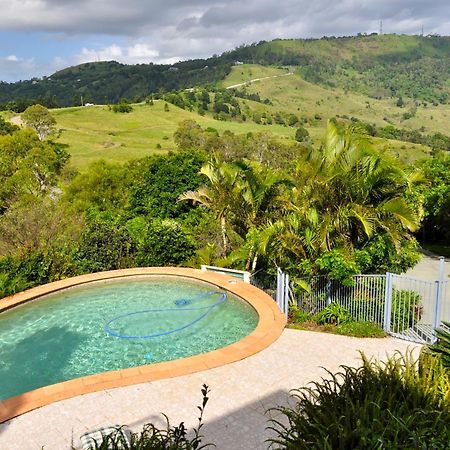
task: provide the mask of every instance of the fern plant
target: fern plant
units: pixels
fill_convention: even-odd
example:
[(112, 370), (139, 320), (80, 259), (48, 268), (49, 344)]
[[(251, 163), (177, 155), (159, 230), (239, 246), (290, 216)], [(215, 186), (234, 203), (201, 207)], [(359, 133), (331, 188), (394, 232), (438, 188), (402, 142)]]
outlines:
[(321, 311), (319, 313), (317, 316), (317, 320), (319, 324), (333, 324), (338, 325), (350, 321), (351, 317), (347, 310), (337, 302), (333, 302)]
[(164, 415), (167, 425), (165, 429), (160, 429), (150, 423), (145, 425), (142, 431), (131, 435), (131, 444), (128, 443), (122, 428), (118, 428), (116, 432), (104, 437), (100, 443), (95, 442), (89, 450), (201, 450), (214, 444), (202, 444), (202, 439), (201, 430), (203, 426), (203, 416), (206, 405), (209, 399), (208, 395), (210, 391), (208, 385), (203, 385), (202, 390), (202, 404), (198, 408), (200, 412), (197, 426), (193, 431), (193, 437), (188, 437), (188, 431), (183, 422), (174, 427), (171, 426), (168, 417)]
[[(336, 374), (329, 372), (329, 378), (293, 392), (295, 406), (275, 408), (281, 414), (272, 419), (270, 429), (275, 432), (275, 437), (269, 441), (272, 447), (278, 450), (387, 449), (405, 450), (420, 449), (447, 450), (450, 439), (450, 404), (448, 396), (449, 382), (440, 366), (431, 361), (431, 365), (420, 371), (418, 361), (411, 352), (404, 356), (397, 354), (384, 363), (369, 360), (363, 356), (363, 365), (358, 368), (343, 366), (341, 371)], [(447, 387), (436, 384), (439, 378)]]

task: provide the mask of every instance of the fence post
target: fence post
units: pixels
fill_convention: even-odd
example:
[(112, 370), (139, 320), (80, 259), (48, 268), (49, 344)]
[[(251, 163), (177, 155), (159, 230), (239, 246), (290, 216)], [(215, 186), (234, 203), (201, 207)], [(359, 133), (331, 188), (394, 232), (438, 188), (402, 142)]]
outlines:
[(277, 280), (276, 301), (278, 305), (280, 305), (282, 292), (282, 272), (280, 268), (278, 266), (277, 269)]
[(433, 331), (440, 327), (441, 321), (441, 312), (442, 296), (444, 277), (445, 265), (445, 261), (444, 257), (440, 257), (439, 273), (439, 277), (436, 282), (436, 289), (435, 304), (433, 322)]
[(392, 304), (392, 300), (393, 274), (386, 271), (385, 285), (384, 308), (384, 324), (383, 328), (386, 333), (391, 332), (391, 322)]
[(289, 274), (285, 274), (284, 293), (283, 311), (286, 316), (288, 316), (289, 308)]
[(327, 292), (327, 305), (330, 305), (332, 302), (331, 295), (331, 291), (332, 283), (331, 278), (327, 277), (327, 284), (326, 288)]

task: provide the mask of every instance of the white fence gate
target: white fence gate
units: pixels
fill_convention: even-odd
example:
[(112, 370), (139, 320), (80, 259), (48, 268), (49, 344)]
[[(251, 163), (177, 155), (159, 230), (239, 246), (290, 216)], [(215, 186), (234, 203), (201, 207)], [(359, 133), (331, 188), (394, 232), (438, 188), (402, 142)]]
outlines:
[(333, 302), (341, 304), (356, 321), (366, 321), (378, 323), (387, 332), (396, 337), (419, 343), (433, 343), (436, 339), (434, 330), (442, 326), (444, 322), (450, 322), (450, 280), (444, 280), (444, 267), (445, 261), (441, 257), (439, 277), (436, 281), (430, 281), (389, 273), (382, 275), (357, 275), (350, 286), (345, 286), (340, 283), (325, 276), (318, 276), (308, 280), (310, 287), (309, 291), (297, 289), (289, 282), (289, 275), (278, 268), (277, 275), (276, 301), (281, 310), (287, 315), (289, 310), (289, 303), (295, 303), (303, 310), (315, 314)]

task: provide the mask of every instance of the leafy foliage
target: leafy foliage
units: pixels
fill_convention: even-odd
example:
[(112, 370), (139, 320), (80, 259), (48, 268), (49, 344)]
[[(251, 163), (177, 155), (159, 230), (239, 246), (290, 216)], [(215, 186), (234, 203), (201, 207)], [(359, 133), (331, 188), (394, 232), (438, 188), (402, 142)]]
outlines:
[(309, 133), (304, 126), (299, 126), (296, 131), (295, 136), (296, 141), (301, 142), (305, 141), (306, 140), (309, 138)]
[(15, 125), (8, 121), (4, 121), (6, 120), (4, 118), (0, 116), (0, 135), (11, 134), (14, 132), (19, 130), (19, 126)]
[(436, 334), (438, 339), (437, 343), (429, 346), (429, 350), (435, 355), (439, 356), (443, 364), (449, 371), (450, 369), (450, 323), (444, 321), (443, 325), (440, 329), (436, 330)]
[(339, 325), (350, 321), (351, 317), (348, 312), (343, 306), (336, 302), (333, 302), (318, 313), (317, 318), (318, 324), (334, 324)]
[(32, 130), (19, 130), (10, 135), (0, 136), (0, 213), (5, 211), (15, 202), (19, 200), (41, 198), (50, 194), (56, 185), (59, 174), (69, 158), (67, 152), (58, 145), (47, 142), (41, 142)]
[(47, 135), (51, 133), (53, 126), (57, 123), (53, 116), (49, 113), (48, 109), (41, 105), (37, 104), (28, 107), (22, 114), (21, 117), (24, 123), (36, 131), (39, 140), (44, 140)]
[(133, 109), (132, 105), (123, 99), (117, 104), (114, 104), (112, 107), (112, 111), (116, 113), (130, 113)]
[(385, 363), (367, 360), (363, 355), (363, 365), (359, 368), (343, 366), (341, 371), (336, 374), (329, 373), (329, 379), (313, 383), (313, 387), (306, 387), (294, 392), (293, 397), (297, 404), (292, 408), (278, 408), (286, 420), (272, 419), (272, 427), (278, 435), (271, 442), (273, 449), (310, 449), (391, 448), (402, 449), (421, 448), (446, 449), (450, 438), (448, 423), (450, 419), (450, 400), (442, 385), (450, 386), (448, 375), (435, 363), (422, 364), (421, 370), (418, 369), (418, 362), (411, 353), (405, 356), (397, 355), (392, 357)]
[(409, 328), (415, 325), (420, 320), (422, 312), (421, 295), (414, 291), (402, 290), (394, 290), (392, 300), (391, 322), (394, 326), (393, 331), (398, 332)]
[(450, 153), (441, 153), (423, 164), (422, 169), (429, 183), (418, 191), (424, 197), (425, 217), (423, 228), (426, 240), (437, 242), (448, 242), (450, 238)]
[(129, 267), (133, 253), (135, 250), (133, 242), (126, 228), (112, 220), (99, 217), (95, 217), (88, 222), (86, 227), (81, 236), (81, 241), (74, 256), (75, 264), (78, 266), (81, 273), (90, 272), (94, 272), (117, 269)]
[(207, 159), (202, 151), (194, 150), (184, 150), (178, 152), (174, 152), (167, 155), (150, 157), (144, 161), (141, 167), (142, 181), (137, 183), (133, 186), (130, 201), (130, 207), (134, 214), (141, 214), (161, 218), (175, 218), (189, 211), (190, 207), (185, 203), (177, 203), (177, 198), (185, 191), (197, 188), (202, 183), (198, 172)]
[(140, 239), (136, 260), (137, 264), (141, 266), (166, 266), (179, 265), (190, 259), (194, 254), (195, 246), (192, 240), (176, 221), (167, 219), (162, 221), (159, 220), (149, 223)]

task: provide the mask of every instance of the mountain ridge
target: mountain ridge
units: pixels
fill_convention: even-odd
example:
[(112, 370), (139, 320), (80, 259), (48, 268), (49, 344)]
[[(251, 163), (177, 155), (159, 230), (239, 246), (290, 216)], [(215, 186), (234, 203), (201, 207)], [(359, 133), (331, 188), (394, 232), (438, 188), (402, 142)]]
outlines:
[(209, 58), (181, 61), (174, 64), (145, 64), (129, 65), (113, 61), (91, 62), (65, 68), (47, 77), (11, 83), (0, 83), (0, 102), (5, 110), (7, 104), (13, 102), (17, 104), (33, 101), (39, 101), (49, 107), (78, 105), (83, 101), (97, 103), (115, 103), (124, 97), (133, 100), (142, 99), (153, 93), (184, 89), (196, 86), (215, 86), (229, 74), (233, 65), (240, 62), (268, 65), (294, 66), (305, 80), (331, 89), (338, 87), (376, 98), (403, 96), (433, 103), (446, 103), (450, 97), (450, 36), (383, 35), (366, 35), (339, 37), (325, 37), (318, 39), (278, 39), (245, 45)]

